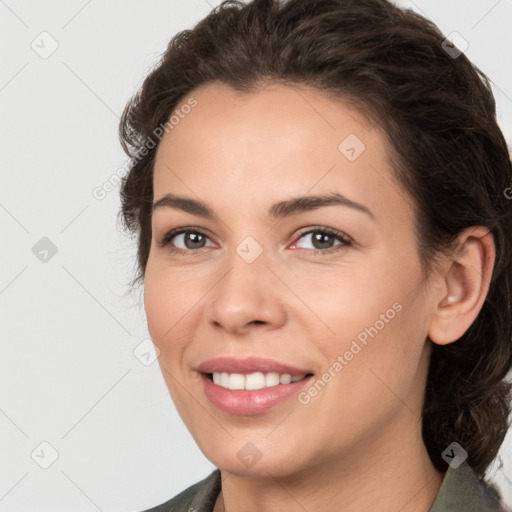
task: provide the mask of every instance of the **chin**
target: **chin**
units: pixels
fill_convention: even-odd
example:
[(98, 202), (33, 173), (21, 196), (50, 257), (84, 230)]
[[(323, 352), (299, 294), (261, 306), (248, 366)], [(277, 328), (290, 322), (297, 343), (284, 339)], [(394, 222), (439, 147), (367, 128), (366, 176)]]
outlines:
[(210, 444), (204, 448), (200, 446), (201, 450), (208, 460), (218, 468), (231, 474), (241, 477), (262, 477), (267, 478), (271, 475), (273, 477), (286, 477), (300, 470), (305, 462), (303, 458), (305, 454), (303, 449), (300, 450), (302, 457), (297, 456), (298, 449), (290, 445), (287, 449), (280, 443), (273, 443), (268, 439), (263, 439), (259, 443), (257, 439), (253, 442), (247, 440), (249, 436), (245, 436), (241, 439), (230, 439), (221, 445), (213, 446), (210, 438)]
[(281, 460), (268, 460), (264, 461), (261, 459), (252, 465), (247, 465), (240, 462), (237, 458), (233, 459), (221, 458), (216, 460), (218, 461), (211, 460), (212, 463), (221, 470), (239, 477), (244, 477), (259, 478), (257, 477), (267, 478), (271, 476), (275, 478), (281, 478), (290, 476), (298, 468), (294, 467), (292, 468), (289, 461)]

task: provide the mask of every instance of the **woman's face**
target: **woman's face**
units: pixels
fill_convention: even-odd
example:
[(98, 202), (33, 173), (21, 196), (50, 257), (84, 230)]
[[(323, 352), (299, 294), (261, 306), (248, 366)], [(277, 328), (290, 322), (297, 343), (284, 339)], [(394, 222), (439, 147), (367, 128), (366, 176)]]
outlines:
[[(400, 442), (413, 435), (420, 439), (418, 427), (430, 348), (425, 344), (433, 300), (422, 274), (413, 229), (414, 219), (409, 198), (392, 176), (382, 135), (362, 121), (355, 111), (312, 90), (273, 85), (252, 94), (241, 94), (216, 82), (193, 92), (194, 107), (184, 108), (158, 147), (154, 172), (154, 203), (171, 194), (188, 201), (163, 200), (153, 211), (151, 247), (144, 281), (144, 296), (149, 332), (160, 352), (159, 363), (173, 401), (200, 449), (217, 467), (238, 474), (285, 475), (331, 461), (353, 460), (383, 449), (395, 450)], [(166, 246), (158, 245), (170, 231), (187, 230), (168, 237)], [(216, 370), (216, 385), (207, 374)]]

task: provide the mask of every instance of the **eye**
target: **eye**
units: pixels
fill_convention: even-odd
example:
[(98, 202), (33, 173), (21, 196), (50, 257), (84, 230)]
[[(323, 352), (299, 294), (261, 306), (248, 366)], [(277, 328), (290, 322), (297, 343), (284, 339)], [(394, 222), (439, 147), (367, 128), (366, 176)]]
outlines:
[(191, 228), (181, 228), (170, 231), (159, 241), (158, 246), (163, 247), (171, 245), (171, 241), (175, 239), (184, 246), (183, 248), (169, 247), (168, 250), (172, 253), (188, 254), (195, 249), (200, 249), (204, 247), (205, 241), (209, 238), (203, 231), (198, 228)]
[[(319, 226), (302, 233), (297, 240), (310, 239), (313, 246), (313, 251), (321, 253), (328, 253), (344, 249), (352, 244), (352, 241), (345, 234), (333, 229)], [(332, 242), (339, 240), (338, 244), (333, 246)], [(292, 249), (296, 246), (298, 242), (294, 242)]]

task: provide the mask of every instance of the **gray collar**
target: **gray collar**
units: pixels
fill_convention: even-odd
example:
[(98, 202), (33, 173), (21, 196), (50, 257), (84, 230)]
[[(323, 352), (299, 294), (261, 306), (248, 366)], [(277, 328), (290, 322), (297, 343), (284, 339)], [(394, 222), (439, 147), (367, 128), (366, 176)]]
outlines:
[[(495, 487), (480, 479), (468, 464), (464, 462), (457, 468), (449, 467), (445, 475), (437, 496), (428, 512), (508, 512), (503, 504)], [(189, 487), (167, 502), (144, 512), (188, 512), (192, 511), (199, 512), (212, 512), (217, 498), (221, 489), (221, 474), (219, 469), (216, 469), (204, 479)]]
[(454, 511), (475, 512), (507, 512), (495, 487), (491, 484), (479, 478), (465, 460), (458, 468), (450, 467), (448, 468), (437, 496), (428, 512), (450, 512)]

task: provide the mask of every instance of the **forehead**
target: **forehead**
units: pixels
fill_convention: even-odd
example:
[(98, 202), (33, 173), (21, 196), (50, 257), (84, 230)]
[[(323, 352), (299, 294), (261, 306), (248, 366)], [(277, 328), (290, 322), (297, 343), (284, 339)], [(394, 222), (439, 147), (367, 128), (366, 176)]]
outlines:
[(336, 101), (311, 88), (271, 84), (255, 92), (241, 93), (224, 84), (216, 82), (196, 89), (184, 98), (176, 108), (175, 112), (193, 99), (195, 106), (182, 112), (177, 123), (164, 135), (157, 149), (154, 174), (154, 194), (156, 198), (170, 192), (199, 197), (221, 208), (221, 202), (229, 197), (233, 203), (239, 202), (239, 206), (253, 204), (266, 210), (266, 205), (285, 196), (338, 191), (356, 201), (369, 205), (372, 210), (387, 210), (391, 206), (409, 212), (406, 205), (397, 205), (404, 196), (390, 171), (385, 137), (354, 109), (342, 101)]
[[(297, 152), (297, 143), (310, 152), (314, 145), (322, 152), (332, 152), (338, 157), (338, 144), (346, 134), (352, 134), (368, 141), (372, 150), (383, 150), (380, 134), (373, 130), (370, 122), (354, 108), (341, 98), (332, 99), (315, 89), (301, 85), (286, 85), (271, 83), (252, 92), (241, 92), (217, 81), (202, 86), (196, 89), (180, 101), (175, 110), (180, 116), (172, 116), (176, 122), (165, 138), (168, 144), (182, 145), (192, 132), (206, 144), (226, 136), (225, 142), (232, 152), (233, 146), (243, 147), (243, 143), (251, 145), (252, 152), (257, 150), (261, 142), (274, 142), (273, 146), (281, 146), (283, 150), (293, 148)], [(187, 107), (187, 114), (180, 113), (192, 99), (195, 103), (193, 109)]]

